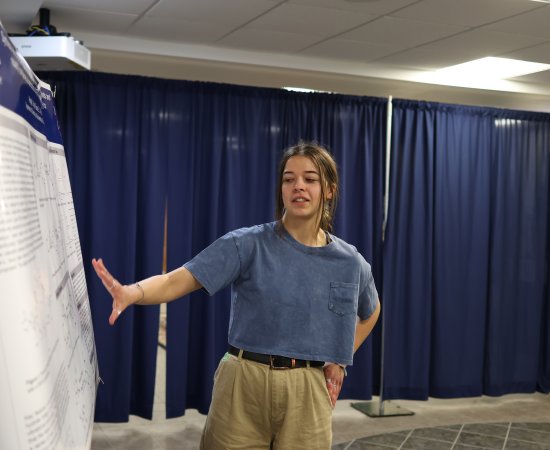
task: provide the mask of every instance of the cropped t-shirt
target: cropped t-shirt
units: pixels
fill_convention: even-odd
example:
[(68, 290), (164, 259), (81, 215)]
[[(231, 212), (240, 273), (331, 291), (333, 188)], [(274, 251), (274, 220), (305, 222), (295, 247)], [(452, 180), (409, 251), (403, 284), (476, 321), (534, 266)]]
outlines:
[(355, 247), (331, 234), (331, 242), (324, 247), (311, 247), (303, 245), (292, 237), (278, 221), (228, 232), (184, 265), (211, 296), (231, 283), (232, 288), (230, 320), (228, 338), (229, 344), (245, 350), (300, 359), (337, 362), (348, 365), (352, 364), (354, 338), (357, 316), (362, 320), (370, 317), (379, 301), (370, 266)]

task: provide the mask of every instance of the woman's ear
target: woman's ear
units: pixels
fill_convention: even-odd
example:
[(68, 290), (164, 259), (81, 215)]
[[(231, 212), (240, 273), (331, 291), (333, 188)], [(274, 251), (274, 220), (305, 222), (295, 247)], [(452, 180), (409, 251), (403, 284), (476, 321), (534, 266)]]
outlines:
[(330, 186), (331, 185), (327, 186), (326, 197), (327, 200), (331, 200), (333, 198), (333, 194), (335, 186), (334, 185)]

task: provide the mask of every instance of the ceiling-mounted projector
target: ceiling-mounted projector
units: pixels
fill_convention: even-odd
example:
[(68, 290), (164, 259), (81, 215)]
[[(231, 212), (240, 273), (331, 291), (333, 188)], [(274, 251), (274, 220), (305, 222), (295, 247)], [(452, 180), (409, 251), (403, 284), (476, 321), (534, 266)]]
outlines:
[(90, 70), (91, 66), (91, 55), (89, 50), (72, 36), (28, 36), (18, 37), (14, 36), (10, 39), (34, 71), (61, 70)]
[(38, 25), (32, 25), (27, 31), (26, 35), (10, 35), (12, 41), (21, 55), (23, 56), (31, 68), (35, 71), (60, 70), (90, 70), (91, 66), (91, 60), (90, 51), (79, 41), (66, 32), (58, 32), (56, 27), (50, 23), (50, 10), (46, 8), (40, 8), (39, 13), (40, 21)]

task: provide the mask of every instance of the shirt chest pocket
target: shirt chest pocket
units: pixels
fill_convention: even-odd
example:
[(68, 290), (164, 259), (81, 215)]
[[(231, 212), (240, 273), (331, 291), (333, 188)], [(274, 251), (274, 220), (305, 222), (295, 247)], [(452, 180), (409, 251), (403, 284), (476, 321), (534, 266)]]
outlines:
[(352, 314), (356, 314), (357, 308), (356, 302), (358, 290), (358, 284), (341, 282), (330, 282), (330, 294), (328, 307), (330, 311), (339, 316), (343, 316)]

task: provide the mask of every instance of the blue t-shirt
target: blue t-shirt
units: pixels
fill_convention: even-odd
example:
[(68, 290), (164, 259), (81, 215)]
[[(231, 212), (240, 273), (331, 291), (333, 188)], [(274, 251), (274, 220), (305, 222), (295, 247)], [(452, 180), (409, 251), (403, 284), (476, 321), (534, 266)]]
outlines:
[(335, 362), (348, 365), (352, 364), (356, 317), (368, 319), (378, 305), (378, 297), (370, 266), (354, 247), (332, 235), (330, 243), (322, 247), (305, 246), (293, 238), (282, 225), (271, 223), (231, 231), (217, 240), (184, 265), (211, 296), (232, 283), (232, 299), (229, 328), (229, 343), (238, 348), (259, 353), (279, 355), (300, 359)]

